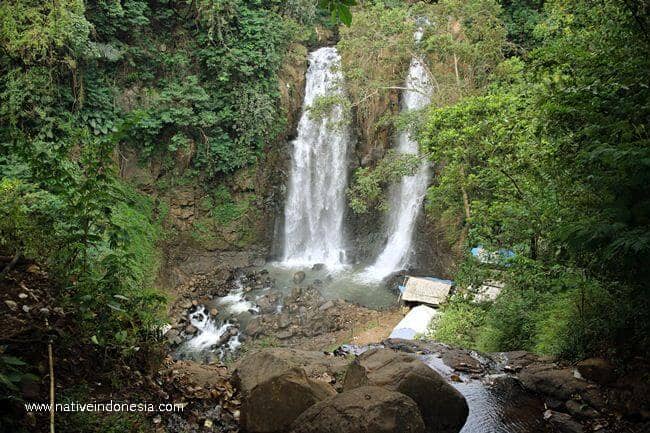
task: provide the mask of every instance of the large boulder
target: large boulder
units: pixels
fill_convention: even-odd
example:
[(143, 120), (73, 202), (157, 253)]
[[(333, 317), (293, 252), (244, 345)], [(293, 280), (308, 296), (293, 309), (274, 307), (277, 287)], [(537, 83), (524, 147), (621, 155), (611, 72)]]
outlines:
[(582, 377), (586, 379), (602, 385), (607, 385), (613, 382), (616, 378), (614, 366), (606, 360), (601, 358), (589, 358), (577, 363), (576, 367)]
[(572, 368), (561, 368), (551, 364), (538, 362), (527, 365), (520, 372), (518, 377), (523, 386), (528, 390), (563, 401), (570, 399), (573, 395), (578, 394), (582, 395), (589, 389), (589, 383), (576, 377)]
[(304, 412), (296, 419), (292, 433), (425, 433), (424, 424), (415, 402), (403, 394), (378, 387), (366, 386), (342, 393), (315, 404)]
[(372, 349), (359, 356), (351, 366), (345, 378), (344, 387), (345, 392), (364, 385), (380, 386), (406, 395), (416, 402), (425, 424), (425, 431), (429, 433), (454, 433), (460, 431), (468, 416), (468, 405), (463, 396), (443, 378), (421, 361), (412, 355), (395, 352), (389, 349)]
[(251, 352), (238, 361), (235, 367), (233, 378), (235, 384), (241, 393), (241, 426), (247, 432), (256, 433), (286, 432), (293, 421), (305, 410), (314, 404), (336, 394), (331, 382), (344, 371), (346, 363), (343, 358), (329, 357), (321, 353), (279, 348)]

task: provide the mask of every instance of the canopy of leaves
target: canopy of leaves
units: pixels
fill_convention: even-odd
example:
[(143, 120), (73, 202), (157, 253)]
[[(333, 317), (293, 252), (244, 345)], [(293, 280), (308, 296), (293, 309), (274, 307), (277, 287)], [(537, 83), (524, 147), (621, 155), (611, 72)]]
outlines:
[[(650, 193), (647, 163), (650, 159), (650, 145), (647, 126), (650, 115), (650, 92), (646, 76), (650, 66), (649, 43), (643, 22), (622, 2), (611, 0), (596, 5), (586, 1), (573, 2), (570, 10), (560, 1), (547, 3), (535, 32), (536, 43), (523, 61), (514, 57), (495, 69), (495, 82), (481, 95), (465, 97), (452, 106), (432, 109), (420, 140), (436, 161), (442, 161), (428, 199), (430, 214), (456, 222), (455, 234), (466, 233), (468, 247), (480, 244), (489, 249), (509, 248), (517, 252), (522, 260), (512, 263), (506, 275), (499, 275), (509, 283), (508, 295), (495, 304), (496, 311), (486, 320), (491, 330), (484, 341), (490, 349), (522, 347), (577, 357), (618, 347), (622, 353), (646, 350), (649, 326), (647, 281), (650, 268)], [(526, 312), (531, 302), (555, 317), (555, 321)], [(628, 338), (620, 337), (627, 328)]]

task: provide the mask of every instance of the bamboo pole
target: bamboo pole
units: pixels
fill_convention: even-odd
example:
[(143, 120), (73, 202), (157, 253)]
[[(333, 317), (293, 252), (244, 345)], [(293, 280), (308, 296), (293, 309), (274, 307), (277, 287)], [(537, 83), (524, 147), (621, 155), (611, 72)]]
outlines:
[[(49, 369), (50, 385), (49, 389), (50, 401), (50, 430), (49, 428), (50, 433), (55, 433), (55, 427), (54, 423), (55, 419), (55, 387), (54, 376), (53, 359), (52, 338), (50, 334), (48, 337), (48, 353)], [(47, 317), (45, 320), (46, 326), (49, 332), (49, 323)]]

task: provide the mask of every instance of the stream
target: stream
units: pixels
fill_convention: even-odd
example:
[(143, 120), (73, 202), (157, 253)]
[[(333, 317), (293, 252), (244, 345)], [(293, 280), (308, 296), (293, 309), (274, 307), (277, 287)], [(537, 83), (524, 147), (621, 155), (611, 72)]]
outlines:
[[(259, 304), (263, 299), (278, 293), (284, 296), (289, 295), (296, 285), (293, 280), (295, 273), (301, 269), (287, 266), (281, 263), (270, 263), (262, 268), (253, 268), (252, 272), (258, 272), (265, 275), (263, 283), (247, 280), (247, 276), (243, 273), (237, 276), (229, 293), (223, 297), (218, 297), (204, 304), (191, 308), (188, 313), (189, 321), (197, 330), (196, 335), (181, 344), (176, 351), (176, 357), (183, 359), (191, 359), (202, 362), (221, 360), (236, 353), (246, 337), (243, 332), (251, 319), (261, 313)], [(397, 306), (397, 294), (388, 289), (384, 283), (366, 282), (358, 278), (360, 269), (349, 267), (338, 268), (332, 271), (323, 266), (314, 266), (311, 270), (305, 271), (305, 278), (300, 285), (304, 287), (317, 287), (319, 292), (325, 299), (334, 300), (341, 299), (350, 303), (376, 310), (382, 310)], [(275, 313), (281, 313), (283, 306), (280, 302), (275, 308)], [(218, 310), (216, 315), (209, 314), (212, 309)]]
[[(460, 433), (542, 433), (548, 431), (541, 415), (544, 410), (543, 402), (527, 393), (523, 390), (515, 378), (507, 374), (499, 372), (500, 368), (507, 363), (505, 358), (499, 365), (494, 366), (496, 373), (483, 376), (476, 376), (457, 371), (445, 364), (440, 357), (434, 354), (418, 354), (418, 358), (444, 378), (464, 396), (469, 406), (469, 415)], [(359, 347), (351, 345), (342, 345), (341, 352), (350, 354), (359, 355), (367, 350), (382, 345), (372, 345)], [(480, 362), (487, 362), (482, 358)]]
[[(472, 378), (469, 374), (455, 372), (452, 368), (443, 363), (441, 359), (433, 355), (423, 355), (419, 357), (430, 367), (444, 377), (466, 398), (469, 408), (469, 415), (461, 433), (539, 433), (547, 431), (543, 422), (541, 415), (544, 409), (541, 401), (524, 392), (514, 378), (503, 373), (490, 375), (480, 378)], [(452, 374), (458, 374), (461, 382), (451, 380)]]

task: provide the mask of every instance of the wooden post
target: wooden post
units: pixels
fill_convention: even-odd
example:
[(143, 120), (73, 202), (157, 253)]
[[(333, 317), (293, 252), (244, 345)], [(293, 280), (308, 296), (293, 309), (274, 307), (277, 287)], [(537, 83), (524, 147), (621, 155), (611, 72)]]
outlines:
[[(50, 433), (55, 433), (55, 427), (54, 423), (55, 419), (55, 387), (54, 376), (53, 359), (52, 338), (50, 334), (48, 337), (48, 357), (49, 365), (50, 387), (50, 430), (49, 428)], [(49, 332), (49, 323), (47, 317), (45, 320), (46, 326)]]

